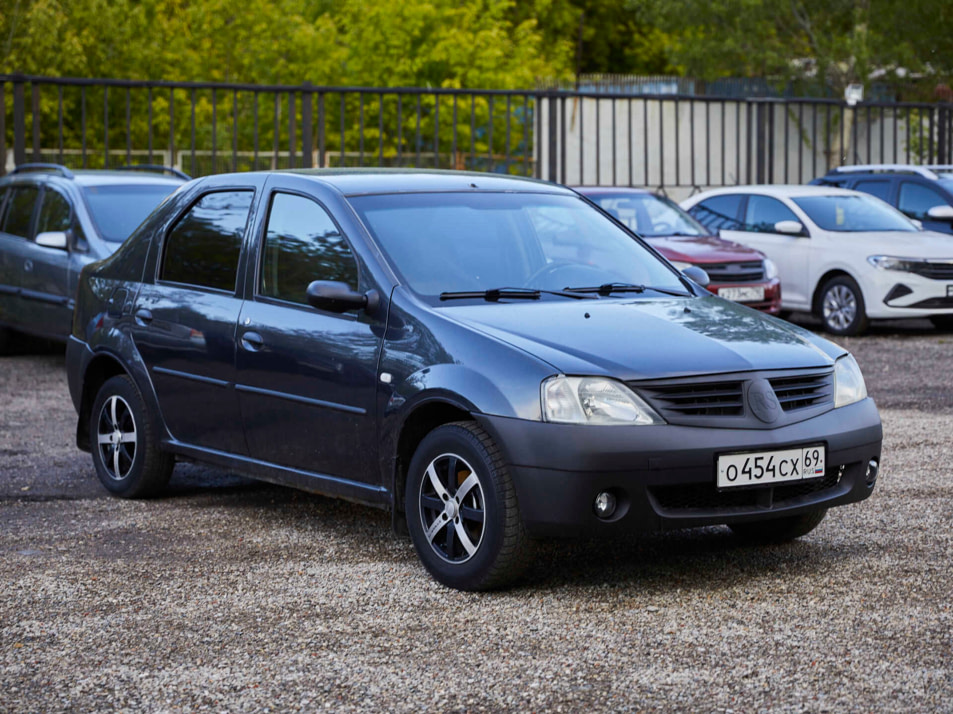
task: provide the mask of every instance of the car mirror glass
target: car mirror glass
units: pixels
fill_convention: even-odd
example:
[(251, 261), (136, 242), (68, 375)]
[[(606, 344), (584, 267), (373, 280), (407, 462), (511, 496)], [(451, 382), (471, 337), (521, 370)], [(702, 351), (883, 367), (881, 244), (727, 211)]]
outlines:
[(50, 231), (40, 233), (35, 237), (35, 242), (38, 246), (64, 250), (68, 248), (68, 238), (66, 232), (62, 231)]

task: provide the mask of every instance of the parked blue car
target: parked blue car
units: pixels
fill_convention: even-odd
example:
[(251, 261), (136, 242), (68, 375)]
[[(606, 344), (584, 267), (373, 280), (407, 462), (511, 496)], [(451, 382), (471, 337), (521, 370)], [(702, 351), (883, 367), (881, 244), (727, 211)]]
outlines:
[(259, 478), (389, 509), (397, 531), (408, 530), (422, 562), (437, 580), (456, 589), (481, 590), (510, 584), (528, 563), (533, 539), (553, 535), (614, 536), (636, 531), (726, 524), (743, 536), (763, 540), (793, 539), (817, 527), (828, 508), (868, 498), (876, 481), (882, 441), (881, 423), (856, 362), (845, 350), (800, 328), (711, 295), (622, 226), (569, 189), (536, 181), (480, 174), (378, 170), (247, 173), (203, 178), (179, 190), (109, 258), (83, 269), (67, 357), (69, 386), (78, 414), (77, 443), (91, 452), (96, 473), (108, 491), (135, 498), (161, 491), (178, 457), (198, 460)]

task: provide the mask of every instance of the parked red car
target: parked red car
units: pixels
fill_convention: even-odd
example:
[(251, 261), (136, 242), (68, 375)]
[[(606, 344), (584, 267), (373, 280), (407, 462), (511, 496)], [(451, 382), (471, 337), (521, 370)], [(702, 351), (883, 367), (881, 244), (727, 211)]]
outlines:
[(777, 266), (760, 252), (716, 236), (672, 201), (641, 189), (606, 187), (575, 187), (576, 191), (585, 196), (647, 241), (680, 270), (695, 265), (707, 272), (711, 281), (707, 288), (714, 294), (772, 314), (779, 313), (781, 301), (781, 289)]

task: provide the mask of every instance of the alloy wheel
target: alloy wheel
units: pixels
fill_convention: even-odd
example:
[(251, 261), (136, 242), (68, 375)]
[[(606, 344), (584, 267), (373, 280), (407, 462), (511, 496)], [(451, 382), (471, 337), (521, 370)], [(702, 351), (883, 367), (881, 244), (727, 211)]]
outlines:
[(126, 400), (117, 395), (112, 395), (104, 403), (99, 415), (97, 444), (101, 461), (109, 477), (118, 482), (129, 476), (135, 460), (137, 447), (137, 430), (132, 411)]
[(846, 330), (854, 321), (857, 315), (857, 301), (855, 295), (847, 286), (838, 284), (833, 286), (825, 293), (822, 307), (824, 320), (826, 324), (840, 331)]
[(456, 564), (465, 562), (475, 555), (484, 537), (486, 513), (483, 488), (477, 473), (466, 460), (456, 454), (446, 453), (437, 457), (431, 461), (421, 482), (419, 496), (419, 512), (425, 538), (435, 553), (443, 560)]

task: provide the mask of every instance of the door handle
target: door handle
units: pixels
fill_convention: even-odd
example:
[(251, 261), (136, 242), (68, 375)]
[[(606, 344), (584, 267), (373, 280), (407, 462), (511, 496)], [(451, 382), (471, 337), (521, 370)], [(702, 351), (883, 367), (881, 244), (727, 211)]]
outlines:
[(240, 343), (243, 349), (251, 352), (255, 352), (261, 349), (264, 345), (264, 341), (261, 335), (255, 332), (248, 331), (244, 333), (241, 338)]
[(34, 268), (34, 264), (32, 260), (30, 259), (26, 259), (24, 263), (24, 271), (27, 272), (32, 272)]
[(135, 317), (136, 323), (142, 326), (146, 326), (150, 324), (153, 320), (153, 316), (151, 312), (147, 309), (142, 308), (135, 312)]

